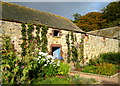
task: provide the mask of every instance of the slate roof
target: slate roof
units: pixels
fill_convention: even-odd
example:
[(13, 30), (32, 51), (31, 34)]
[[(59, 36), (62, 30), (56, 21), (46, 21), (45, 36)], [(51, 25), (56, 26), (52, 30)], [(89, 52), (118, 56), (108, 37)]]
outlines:
[(36, 10), (31, 8), (24, 7), (19, 5), (14, 4), (5, 2), (0, 2), (1, 5), (2, 3), (2, 18), (0, 19), (4, 20), (15, 21), (21, 22), (34, 24), (38, 24), (47, 25), (49, 27), (57, 28), (58, 29), (71, 30), (80, 32), (84, 32), (83, 31), (68, 19), (67, 18), (56, 15), (49, 13), (41, 11)]
[(120, 27), (118, 26), (116, 27), (112, 27), (99, 30), (98, 30), (87, 32), (89, 34), (93, 34), (94, 35), (106, 37), (114, 39), (116, 39), (120, 40)]

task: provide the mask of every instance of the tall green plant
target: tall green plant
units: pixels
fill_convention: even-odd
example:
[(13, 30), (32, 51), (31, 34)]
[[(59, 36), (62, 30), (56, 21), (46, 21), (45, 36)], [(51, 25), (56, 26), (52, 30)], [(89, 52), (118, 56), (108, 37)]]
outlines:
[(17, 84), (21, 81), (17, 80), (20, 78), (20, 74), (18, 74), (18, 73), (20, 66), (18, 64), (19, 60), (16, 54), (16, 51), (13, 44), (12, 45), (11, 38), (8, 36), (3, 36), (3, 40), (2, 53), (2, 82), (5, 84)]
[(22, 51), (21, 56), (25, 56), (27, 52), (26, 53), (27, 43), (27, 38), (26, 29), (26, 25), (24, 23), (20, 26), (22, 27), (21, 33), (22, 35), (22, 39), (23, 41), (21, 45)]
[(70, 36), (69, 32), (66, 36), (66, 41), (68, 50), (67, 53), (68, 54), (67, 58), (67, 62), (70, 63), (71, 59), (70, 61), (71, 54), (70, 45)]
[(47, 52), (47, 46), (48, 42), (47, 37), (47, 33), (48, 27), (47, 26), (43, 26), (42, 28), (41, 35), (41, 40), (42, 50), (40, 51), (45, 52)]
[(34, 26), (32, 24), (28, 24), (27, 34), (28, 36), (28, 54), (31, 55), (32, 55), (32, 52), (34, 52), (35, 46), (34, 41), (34, 37), (32, 33), (34, 30)]
[(39, 34), (40, 34), (40, 30), (41, 26), (39, 25), (37, 25), (36, 28), (37, 32), (36, 30), (36, 37), (37, 43), (37, 47), (39, 50), (41, 46), (41, 42)]
[(75, 67), (78, 67), (79, 64), (78, 51), (75, 45), (74, 45), (77, 40), (75, 35), (74, 34), (72, 30), (71, 33), (71, 39), (72, 41), (71, 46), (72, 58), (71, 60), (73, 61)]

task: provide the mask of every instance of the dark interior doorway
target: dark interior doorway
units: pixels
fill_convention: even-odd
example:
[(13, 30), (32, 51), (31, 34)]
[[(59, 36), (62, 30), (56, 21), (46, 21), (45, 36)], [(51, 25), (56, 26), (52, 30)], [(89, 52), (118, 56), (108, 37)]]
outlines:
[(52, 47), (52, 56), (53, 56), (57, 58), (59, 58), (61, 54), (60, 51), (60, 47)]

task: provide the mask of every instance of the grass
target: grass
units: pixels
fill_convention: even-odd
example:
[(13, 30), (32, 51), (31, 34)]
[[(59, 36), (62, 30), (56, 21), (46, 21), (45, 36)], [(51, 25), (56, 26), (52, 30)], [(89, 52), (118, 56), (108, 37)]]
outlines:
[(91, 79), (82, 78), (78, 76), (79, 77), (73, 76), (63, 76), (63, 78), (61, 77), (57, 77), (53, 76), (55, 77), (49, 77), (43, 80), (41, 79), (42, 80), (38, 79), (37, 81), (37, 79), (33, 81), (33, 84), (68, 84), (66, 85), (75, 84), (82, 84), (80, 85), (85, 84), (93, 84), (98, 81), (96, 81), (96, 80), (91, 78)]

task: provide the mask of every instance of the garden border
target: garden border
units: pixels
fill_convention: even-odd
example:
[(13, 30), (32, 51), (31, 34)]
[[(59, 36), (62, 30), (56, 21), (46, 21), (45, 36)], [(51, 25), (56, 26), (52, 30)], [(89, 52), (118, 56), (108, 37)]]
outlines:
[(83, 72), (75, 71), (70, 71), (70, 73), (82, 73), (90, 75), (94, 75), (102, 77), (111, 78), (112, 78), (120, 74), (120, 72), (113, 75), (112, 76), (108, 76), (95, 74)]

